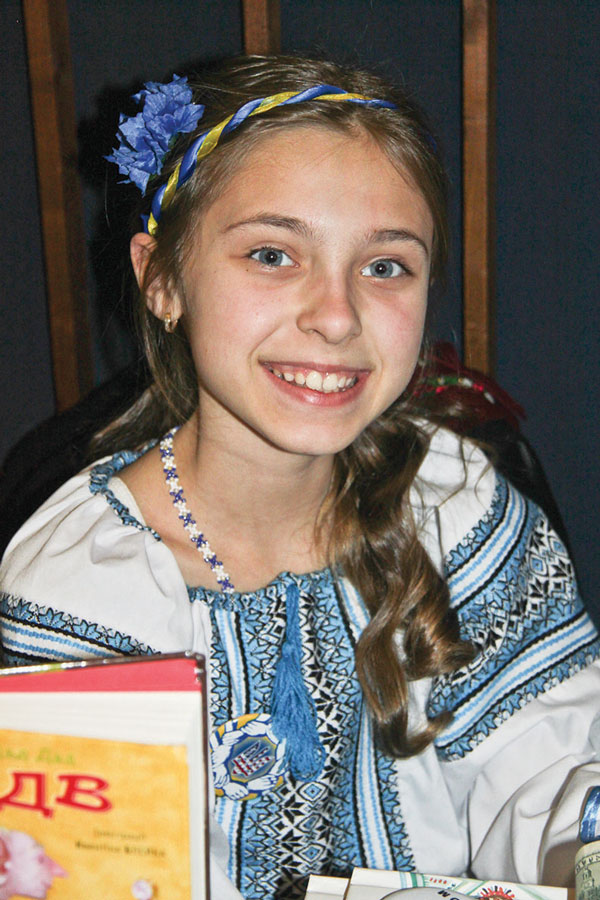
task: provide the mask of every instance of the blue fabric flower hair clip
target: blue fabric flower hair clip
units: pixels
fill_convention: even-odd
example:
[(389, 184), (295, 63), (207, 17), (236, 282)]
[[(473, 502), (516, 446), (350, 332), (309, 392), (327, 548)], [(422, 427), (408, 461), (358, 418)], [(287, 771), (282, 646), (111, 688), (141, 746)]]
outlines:
[[(204, 111), (204, 106), (192, 103), (192, 93), (186, 78), (175, 75), (172, 82), (164, 85), (152, 82), (145, 84), (145, 89), (132, 97), (138, 102), (144, 101), (143, 110), (133, 117), (121, 116), (117, 134), (121, 145), (106, 159), (118, 166), (120, 173), (129, 176), (123, 181), (135, 183), (145, 195), (149, 179), (161, 172), (164, 160), (177, 134), (193, 132)], [(394, 102), (370, 97), (327, 84), (318, 84), (299, 90), (287, 91), (247, 101), (236, 111), (217, 124), (198, 135), (170, 175), (168, 181), (160, 186), (154, 195), (150, 216), (142, 216), (144, 230), (154, 236), (163, 210), (169, 206), (176, 192), (192, 175), (198, 162), (211, 152), (218, 145), (221, 138), (236, 129), (250, 117), (266, 112), (276, 107), (315, 100), (322, 102), (350, 102), (376, 108), (396, 109)]]
[(133, 96), (134, 101), (143, 104), (142, 110), (134, 116), (121, 115), (117, 135), (120, 144), (106, 159), (118, 166), (120, 173), (127, 176), (123, 181), (133, 183), (145, 194), (149, 178), (161, 172), (164, 160), (177, 134), (192, 132), (204, 113), (204, 106), (192, 103), (192, 91), (187, 85), (187, 78), (175, 75), (170, 83), (164, 84), (149, 82), (144, 85), (144, 89)]

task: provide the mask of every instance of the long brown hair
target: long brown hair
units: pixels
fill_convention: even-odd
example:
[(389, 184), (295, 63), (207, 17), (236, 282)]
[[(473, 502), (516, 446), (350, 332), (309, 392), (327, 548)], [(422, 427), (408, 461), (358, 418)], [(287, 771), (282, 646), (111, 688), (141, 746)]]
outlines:
[[(238, 58), (191, 83), (195, 101), (205, 104), (206, 112), (196, 132), (178, 138), (160, 176), (163, 184), (197, 134), (230, 115), (248, 100), (323, 83), (372, 97), (390, 100), (397, 106), (393, 111), (347, 103), (308, 102), (275, 108), (252, 119), (222, 139), (217, 148), (204, 159), (161, 216), (154, 248), (145, 272), (138, 303), (139, 330), (153, 377), (152, 384), (132, 408), (99, 436), (97, 449), (139, 445), (191, 417), (197, 405), (197, 379), (184, 327), (169, 335), (146, 307), (145, 293), (156, 278), (170, 289), (181, 289), (181, 272), (197, 222), (253, 144), (268, 131), (314, 124), (352, 135), (362, 132), (372, 137), (394, 165), (423, 194), (433, 218), (432, 277), (441, 278), (447, 255), (446, 178), (428, 123), (406, 94), (369, 73), (348, 70), (327, 62), (280, 56)], [(421, 751), (449, 721), (445, 714), (433, 719), (416, 735), (408, 731), (408, 681), (451, 671), (471, 658), (470, 648), (460, 637), (456, 618), (449, 608), (448, 590), (420, 542), (408, 502), (408, 493), (428, 449), (430, 430), (416, 423), (414, 393), (410, 388), (348, 447), (336, 455), (331, 487), (318, 520), (326, 524), (329, 563), (343, 571), (363, 596), (372, 619), (359, 640), (356, 653), (357, 673), (386, 751), (400, 757)], [(135, 215), (148, 213), (152, 192), (142, 202)], [(399, 654), (396, 642), (402, 634), (402, 649)]]

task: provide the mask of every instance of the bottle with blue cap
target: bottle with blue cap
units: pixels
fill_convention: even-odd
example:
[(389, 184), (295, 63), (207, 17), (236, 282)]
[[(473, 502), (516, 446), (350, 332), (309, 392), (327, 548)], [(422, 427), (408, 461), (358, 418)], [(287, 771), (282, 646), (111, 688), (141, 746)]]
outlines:
[(583, 844), (576, 854), (575, 863), (575, 874), (576, 900), (600, 900), (600, 786), (591, 790), (585, 804), (580, 826), (580, 838)]

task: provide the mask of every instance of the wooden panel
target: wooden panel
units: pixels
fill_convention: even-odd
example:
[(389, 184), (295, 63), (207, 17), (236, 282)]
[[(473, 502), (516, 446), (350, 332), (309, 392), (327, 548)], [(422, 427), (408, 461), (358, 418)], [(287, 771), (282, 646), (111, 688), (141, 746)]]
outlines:
[(46, 273), (47, 294), (56, 402), (58, 411), (68, 408), (92, 387), (91, 341), (89, 332), (84, 237), (80, 186), (77, 165), (77, 142), (66, 0), (23, 0), (34, 127)]
[(244, 33), (244, 47), (245, 53), (267, 55), (275, 54), (280, 52), (280, 0), (242, 0)]
[(466, 364), (493, 375), (495, 354), (495, 7), (494, 0), (463, 0), (463, 216), (464, 356)]

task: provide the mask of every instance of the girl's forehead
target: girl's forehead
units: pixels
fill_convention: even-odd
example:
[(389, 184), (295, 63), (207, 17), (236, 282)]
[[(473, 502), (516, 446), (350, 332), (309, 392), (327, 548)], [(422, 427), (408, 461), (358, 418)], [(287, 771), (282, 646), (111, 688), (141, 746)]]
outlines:
[(218, 207), (218, 215), (235, 213), (236, 207), (263, 207), (268, 202), (305, 208), (311, 205), (324, 209), (340, 206), (345, 200), (354, 205), (360, 200), (366, 214), (371, 207), (378, 207), (382, 216), (387, 206), (391, 214), (401, 206), (409, 203), (419, 215), (430, 218), (428, 204), (408, 173), (392, 163), (388, 155), (375, 139), (363, 129), (341, 130), (329, 127), (303, 124), (274, 130), (256, 138), (229, 172), (225, 184), (205, 214), (210, 219), (211, 208)]
[(389, 158), (383, 149), (372, 136), (359, 126), (344, 129), (323, 125), (301, 123), (289, 125), (266, 131), (263, 135), (255, 136), (253, 141), (241, 158), (236, 170), (243, 168), (256, 168), (280, 166), (303, 168), (317, 163), (320, 157), (325, 160), (328, 155), (351, 150), (354, 157), (362, 162), (365, 167), (385, 161), (389, 164)]

